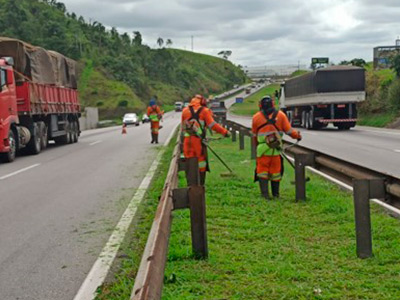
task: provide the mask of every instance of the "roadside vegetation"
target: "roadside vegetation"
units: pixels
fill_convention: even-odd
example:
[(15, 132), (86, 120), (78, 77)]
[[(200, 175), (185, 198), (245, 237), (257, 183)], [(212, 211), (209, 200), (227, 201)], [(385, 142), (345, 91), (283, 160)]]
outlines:
[(31, 44), (59, 52), (78, 61), (80, 76), (78, 82), (82, 102), (84, 106), (93, 106), (101, 108), (101, 117), (120, 117), (122, 112), (140, 112), (154, 95), (158, 96), (159, 102), (163, 104), (172, 104), (176, 101), (182, 101), (197, 93), (210, 94), (216, 94), (232, 88), (234, 84), (242, 84), (248, 79), (243, 71), (226, 59), (171, 48), (173, 44), (173, 40), (160, 38), (157, 41), (159, 48), (153, 49), (143, 43), (141, 33), (137, 31), (133, 33), (133, 37), (127, 33), (120, 34), (115, 27), (107, 30), (106, 26), (96, 21), (88, 21), (83, 17), (68, 11), (66, 6), (61, 2), (54, 0), (0, 0), (0, 36), (20, 39)]
[(379, 127), (384, 127), (396, 120), (396, 118), (400, 117), (400, 80), (396, 77), (396, 73), (393, 69), (375, 70), (373, 68), (373, 63), (371, 62), (365, 65), (366, 73), (366, 84), (367, 100), (359, 105), (359, 120), (358, 124), (363, 125)]
[[(356, 259), (353, 206), (351, 195), (316, 176), (310, 175), (311, 180), (307, 185), (308, 200), (303, 203), (294, 203), (294, 186), (289, 183), (294, 177), (292, 169), (287, 165), (281, 192), (281, 199), (268, 202), (259, 196), (258, 186), (253, 182), (254, 162), (249, 160), (249, 151), (238, 151), (238, 143), (233, 144), (229, 139), (213, 143), (218, 153), (227, 161), (237, 174), (236, 178), (224, 178), (219, 175), (227, 170), (211, 155), (211, 173), (207, 179), (207, 217), (209, 252), (209, 259), (198, 261), (193, 258), (191, 250), (189, 211), (178, 211), (174, 213), (166, 273), (166, 279), (163, 292), (163, 299), (379, 299), (395, 299), (399, 297), (398, 282), (400, 251), (400, 232), (399, 221), (388, 216), (377, 207), (373, 205), (372, 214), (374, 257), (366, 260)], [(249, 138), (245, 147), (249, 148)]]
[(251, 116), (255, 113), (259, 111), (258, 104), (259, 100), (264, 96), (267, 95), (271, 95), (269, 96), (274, 97), (275, 90), (279, 90), (280, 86), (277, 84), (274, 84), (266, 86), (257, 92), (246, 98), (245, 98), (243, 103), (236, 103), (232, 106), (231, 111), (233, 113), (237, 115), (242, 115)]

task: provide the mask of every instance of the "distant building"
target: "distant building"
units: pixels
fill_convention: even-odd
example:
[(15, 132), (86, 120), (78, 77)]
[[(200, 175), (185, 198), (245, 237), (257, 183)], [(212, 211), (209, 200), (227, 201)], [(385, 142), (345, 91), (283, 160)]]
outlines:
[(393, 46), (379, 46), (374, 48), (374, 69), (385, 69), (390, 68), (391, 64), (390, 63), (390, 58), (395, 55), (399, 53), (400, 53), (400, 39), (396, 39), (396, 44)]

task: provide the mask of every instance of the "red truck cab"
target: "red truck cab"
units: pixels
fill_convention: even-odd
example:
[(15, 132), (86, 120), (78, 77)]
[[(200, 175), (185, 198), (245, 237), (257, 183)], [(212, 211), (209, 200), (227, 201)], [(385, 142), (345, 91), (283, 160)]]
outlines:
[(1, 58), (0, 61), (0, 153), (11, 154), (11, 158), (15, 157), (16, 146), (15, 135), (11, 129), (13, 124), (19, 124), (18, 117), (16, 93), (16, 87), (14, 78), (13, 65), (13, 60), (10, 58)]

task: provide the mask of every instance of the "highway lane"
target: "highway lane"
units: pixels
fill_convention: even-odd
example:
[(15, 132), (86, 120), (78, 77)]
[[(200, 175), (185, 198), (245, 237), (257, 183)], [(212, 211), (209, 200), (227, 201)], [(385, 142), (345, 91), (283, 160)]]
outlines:
[[(158, 146), (150, 144), (150, 134), (149, 123), (135, 127), (128, 127), (128, 135), (121, 135), (121, 127), (102, 129), (84, 132), (79, 143), (59, 147), (53, 146), (36, 156), (21, 156), (13, 164), (0, 164), (0, 299), (72, 299), (75, 295), (123, 212), (156, 155)], [(160, 143), (165, 141), (174, 127), (179, 123), (180, 113), (167, 113), (161, 130)]]
[[(311, 149), (322, 152), (359, 165), (400, 178), (400, 130), (390, 129), (384, 129), (362, 126), (358, 126), (348, 131), (340, 131), (333, 127), (329, 127), (321, 130), (307, 130), (302, 128), (298, 128), (303, 135), (303, 139), (300, 144)], [(246, 117), (229, 114), (228, 119), (242, 124), (249, 127), (251, 126), (251, 117)], [(234, 102), (234, 97), (227, 100), (226, 104), (229, 108)], [(284, 138), (288, 140), (292, 140), (288, 137)]]

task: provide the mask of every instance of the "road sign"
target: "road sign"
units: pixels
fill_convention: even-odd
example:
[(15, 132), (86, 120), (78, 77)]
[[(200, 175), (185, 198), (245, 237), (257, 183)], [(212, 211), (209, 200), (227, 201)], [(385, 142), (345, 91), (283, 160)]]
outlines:
[(325, 57), (320, 57), (318, 58), (312, 58), (312, 64), (328, 64), (329, 62), (329, 58)]

